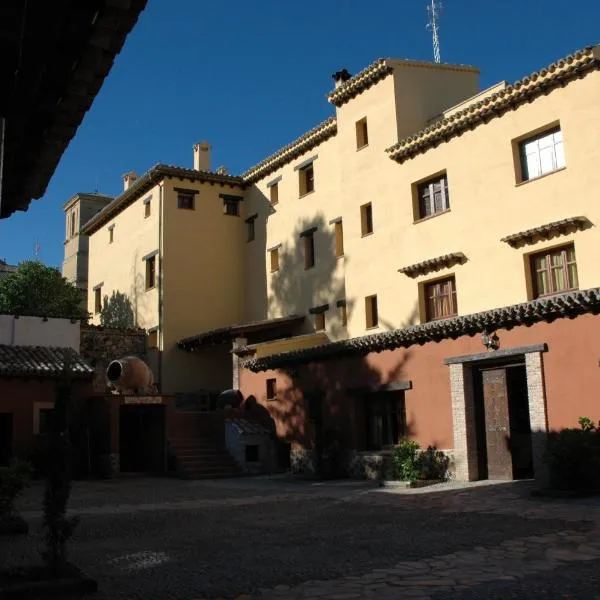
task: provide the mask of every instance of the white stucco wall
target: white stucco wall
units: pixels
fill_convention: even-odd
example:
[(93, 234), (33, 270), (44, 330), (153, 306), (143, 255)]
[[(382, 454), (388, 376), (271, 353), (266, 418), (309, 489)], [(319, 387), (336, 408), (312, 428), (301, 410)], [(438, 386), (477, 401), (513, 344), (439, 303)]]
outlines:
[(69, 319), (50, 318), (46, 320), (40, 317), (17, 317), (10, 315), (0, 315), (0, 344), (5, 345), (36, 346), (70, 347), (79, 353), (80, 345), (80, 321), (73, 322)]

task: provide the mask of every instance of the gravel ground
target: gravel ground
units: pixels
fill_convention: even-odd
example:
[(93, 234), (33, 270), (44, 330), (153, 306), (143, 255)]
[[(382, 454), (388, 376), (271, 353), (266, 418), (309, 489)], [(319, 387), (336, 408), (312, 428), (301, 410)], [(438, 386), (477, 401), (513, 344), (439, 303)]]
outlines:
[(79, 525), (71, 550), (73, 561), (88, 574), (98, 580), (102, 591), (113, 600), (154, 599), (185, 600), (201, 597), (234, 598), (242, 593), (255, 594), (262, 588), (271, 588), (281, 584), (292, 586), (310, 580), (329, 580), (351, 575), (361, 575), (373, 569), (389, 567), (402, 560), (413, 560), (470, 549), (482, 545), (495, 545), (509, 538), (548, 533), (564, 527), (564, 523), (554, 520), (527, 520), (520, 517), (474, 513), (445, 513), (418, 509), (419, 501), (415, 498), (414, 507), (387, 505), (370, 506), (365, 503), (299, 496), (294, 500), (275, 500), (266, 495), (263, 502), (241, 506), (212, 506), (199, 510), (164, 510), (85, 516)]

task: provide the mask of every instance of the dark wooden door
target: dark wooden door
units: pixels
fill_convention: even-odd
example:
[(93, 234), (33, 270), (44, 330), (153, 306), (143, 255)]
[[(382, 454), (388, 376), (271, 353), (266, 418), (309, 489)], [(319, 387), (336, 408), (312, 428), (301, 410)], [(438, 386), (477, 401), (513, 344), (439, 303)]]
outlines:
[(13, 417), (12, 413), (0, 413), (0, 466), (8, 466), (9, 463), (12, 456), (13, 430)]
[(513, 479), (512, 458), (510, 448), (510, 425), (506, 369), (501, 369), (486, 370), (482, 372), (487, 455), (488, 469), (488, 479)]

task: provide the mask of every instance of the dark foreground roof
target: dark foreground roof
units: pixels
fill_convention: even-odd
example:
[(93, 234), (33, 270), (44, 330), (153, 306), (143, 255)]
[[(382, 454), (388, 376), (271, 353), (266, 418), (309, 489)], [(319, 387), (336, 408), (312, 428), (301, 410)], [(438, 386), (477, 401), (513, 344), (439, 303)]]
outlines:
[(180, 348), (187, 351), (192, 351), (198, 348), (224, 343), (238, 337), (251, 333), (262, 332), (279, 328), (298, 325), (304, 321), (304, 316), (300, 315), (291, 315), (289, 316), (251, 322), (229, 326), (211, 330), (180, 340), (177, 345)]
[(0, 345), (0, 377), (56, 378), (62, 374), (64, 365), (64, 355), (67, 354), (71, 365), (71, 373), (74, 378), (91, 378), (95, 370), (89, 365), (71, 348), (20, 346), (14, 346)]
[(0, 218), (9, 217), (15, 210), (27, 210), (30, 201), (43, 195), (60, 159), (97, 95), (128, 35), (148, 0), (51, 0), (41, 1), (11, 0), (0, 2), (0, 114), (5, 119), (4, 144), (4, 163), (1, 194)]
[(529, 326), (542, 321), (550, 322), (560, 318), (572, 318), (585, 313), (599, 314), (600, 310), (600, 287), (586, 290), (571, 292), (529, 302), (453, 318), (431, 322), (407, 328), (390, 331), (272, 355), (244, 361), (243, 367), (255, 372), (273, 369), (279, 369), (312, 362), (322, 362), (352, 356), (363, 356), (369, 353), (408, 347), (417, 344), (421, 345), (433, 341), (438, 342), (444, 339), (455, 339), (464, 335), (473, 335), (484, 332), (492, 332), (498, 329), (509, 329), (522, 325)]

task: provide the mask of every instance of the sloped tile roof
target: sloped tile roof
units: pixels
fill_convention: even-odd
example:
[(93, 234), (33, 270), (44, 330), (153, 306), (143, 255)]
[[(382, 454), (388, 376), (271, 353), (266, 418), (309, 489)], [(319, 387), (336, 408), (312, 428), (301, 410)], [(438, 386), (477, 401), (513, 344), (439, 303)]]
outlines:
[(393, 72), (393, 66), (389, 64), (386, 59), (380, 58), (343, 83), (337, 88), (328, 94), (327, 98), (329, 102), (337, 107), (339, 107), (386, 77)]
[(466, 256), (461, 252), (457, 252), (430, 259), (401, 268), (399, 272), (413, 278), (421, 274), (425, 274), (431, 271), (438, 270), (442, 268), (448, 268), (457, 264), (463, 264), (466, 260)]
[(506, 243), (513, 247), (517, 247), (522, 244), (533, 241), (538, 236), (547, 239), (553, 235), (564, 233), (570, 229), (579, 230), (589, 228), (592, 224), (587, 217), (581, 216), (563, 219), (546, 224), (503, 237), (501, 241)]
[(566, 293), (515, 305), (427, 323), (381, 333), (369, 335), (243, 361), (242, 366), (254, 372), (285, 368), (313, 362), (322, 362), (350, 356), (364, 356), (370, 353), (409, 347), (416, 344), (420, 345), (433, 341), (437, 342), (446, 339), (455, 339), (464, 335), (472, 336), (478, 333), (492, 332), (498, 329), (511, 329), (517, 326), (530, 326), (535, 323), (544, 321), (549, 322), (561, 318), (572, 318), (585, 313), (600, 314), (600, 288), (592, 288), (587, 290)]
[(555, 88), (588, 71), (600, 68), (600, 46), (592, 46), (576, 52), (526, 77), (448, 117), (437, 122), (411, 136), (406, 137), (386, 150), (391, 158), (400, 163), (464, 132), (503, 114), (503, 113)]
[(71, 366), (71, 373), (74, 378), (91, 378), (94, 374), (94, 369), (83, 360), (80, 355), (70, 348), (45, 347), (33, 346), (16, 346), (0, 345), (0, 377), (11, 377), (56, 378), (62, 374), (64, 363), (64, 356), (66, 352)]
[(242, 178), (245, 183), (251, 184), (266, 176), (301, 155), (333, 136), (337, 134), (337, 122), (335, 117), (330, 117), (313, 128), (289, 144), (285, 146), (242, 174)]

